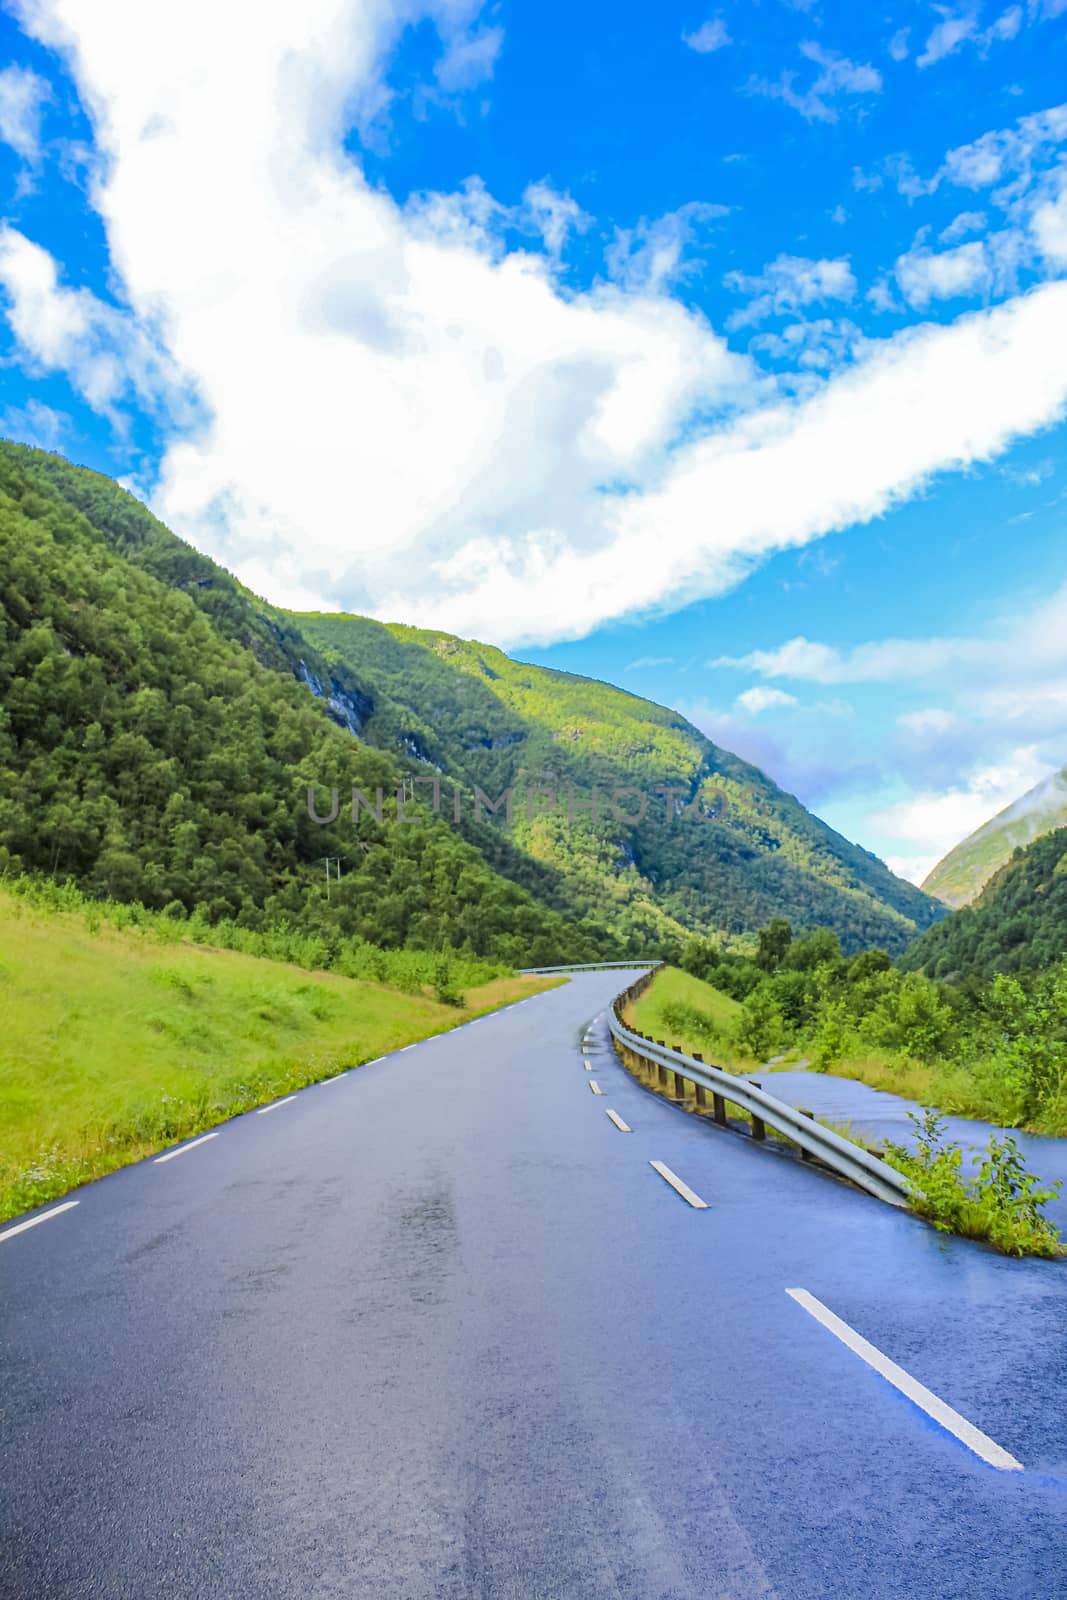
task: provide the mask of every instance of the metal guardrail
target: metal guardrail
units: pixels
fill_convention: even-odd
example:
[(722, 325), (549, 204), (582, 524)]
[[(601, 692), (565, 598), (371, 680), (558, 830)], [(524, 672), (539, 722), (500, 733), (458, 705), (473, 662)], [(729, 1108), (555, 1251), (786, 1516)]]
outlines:
[(726, 1103), (735, 1104), (752, 1117), (752, 1135), (757, 1141), (765, 1138), (768, 1125), (797, 1144), (806, 1158), (813, 1158), (866, 1191), (895, 1206), (909, 1208), (914, 1191), (906, 1178), (879, 1158), (767, 1092), (750, 1079), (741, 1078), (668, 1047), (663, 1041), (655, 1041), (622, 1023), (622, 1005), (637, 997), (651, 980), (649, 973), (616, 999), (610, 1011), (610, 1030), (626, 1065), (631, 1068), (640, 1061), (653, 1071), (660, 1087), (667, 1088), (669, 1072), (675, 1097), (681, 1102), (689, 1099), (685, 1084), (694, 1086), (696, 1106), (706, 1106), (711, 1094), (713, 1117), (721, 1125), (727, 1125)]
[(544, 975), (556, 973), (577, 972), (621, 969), (625, 970), (642, 969), (654, 970), (663, 964), (659, 959), (652, 961), (634, 959), (629, 961), (603, 962), (558, 966), (545, 966), (526, 969), (519, 969), (520, 975)]

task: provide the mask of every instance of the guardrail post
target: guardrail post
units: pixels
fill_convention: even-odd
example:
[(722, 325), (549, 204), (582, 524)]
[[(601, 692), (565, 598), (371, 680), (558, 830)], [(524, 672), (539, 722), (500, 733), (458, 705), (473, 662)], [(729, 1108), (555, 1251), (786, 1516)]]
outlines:
[(726, 1103), (724, 1097), (718, 1092), (712, 1091), (713, 1111), (713, 1117), (715, 1122), (721, 1126), (727, 1126)]
[(763, 1119), (757, 1116), (751, 1113), (752, 1135), (753, 1139), (761, 1141), (766, 1139), (766, 1127)]
[[(812, 1120), (816, 1119), (813, 1111), (807, 1108), (797, 1107), (800, 1114), (805, 1116)], [(810, 1161), (815, 1159), (811, 1153), (802, 1147), (800, 1149), (801, 1160)]]
[[(705, 1087), (699, 1083), (694, 1085), (694, 1098), (695, 1104), (698, 1109), (704, 1109), (707, 1104), (707, 1091)], [(694, 1052), (691, 1058), (702, 1065), (704, 1064), (704, 1059), (701, 1054)]]

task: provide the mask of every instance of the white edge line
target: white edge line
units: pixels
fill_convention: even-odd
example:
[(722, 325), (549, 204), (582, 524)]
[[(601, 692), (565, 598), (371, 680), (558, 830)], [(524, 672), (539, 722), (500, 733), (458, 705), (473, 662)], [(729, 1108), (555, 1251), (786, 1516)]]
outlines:
[(326, 1084), (334, 1082), (347, 1075), (348, 1069), (343, 1069), (342, 1071), (323, 1080), (318, 1080), (319, 1084)]
[(278, 1108), (295, 1100), (296, 1095), (294, 1094), (272, 1103), (257, 1110), (256, 1115), (262, 1115), (267, 1114)]
[(28, 1220), (6, 1229), (0, 1233), (0, 1241), (14, 1236), (30, 1229), (47, 1220), (71, 1209), (81, 1203), (77, 1201), (70, 1201), (54, 1207)]
[(662, 1162), (657, 1160), (651, 1160), (649, 1164), (684, 1199), (695, 1209), (708, 1209), (707, 1203), (698, 1196)]
[(218, 1132), (212, 1132), (179, 1146), (154, 1159), (154, 1164), (163, 1164), (219, 1136)]
[(628, 1133), (632, 1131), (631, 1129), (613, 1109), (606, 1109), (606, 1115), (620, 1132)]
[(586, 1061), (584, 1064), (584, 1070), (587, 1072), (591, 1072), (593, 1069), (593, 1063), (590, 1061)]
[(595, 1080), (589, 1079), (589, 1088), (594, 1095), (601, 1095), (603, 1091), (598, 1083)]
[(809, 1292), (801, 1288), (787, 1288), (786, 1293), (797, 1303), (900, 1392), (982, 1459), (999, 1470), (1025, 1470), (1022, 1463), (895, 1363), (838, 1317)]

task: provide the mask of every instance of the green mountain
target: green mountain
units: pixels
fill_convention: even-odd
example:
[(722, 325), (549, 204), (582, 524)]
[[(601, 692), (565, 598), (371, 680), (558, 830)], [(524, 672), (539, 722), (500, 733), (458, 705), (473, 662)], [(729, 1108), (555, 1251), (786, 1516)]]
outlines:
[(1009, 861), (996, 872), (971, 906), (965, 907), (930, 929), (906, 950), (899, 963), (905, 970), (922, 970), (929, 976), (953, 980), (970, 977), (989, 978), (999, 973), (1022, 973), (1042, 970), (1060, 961), (1067, 950), (1067, 827), (1062, 827), (1037, 839), (1026, 848), (1016, 850)]
[[(218, 568), (177, 540), (116, 484), (42, 453), (0, 442), (0, 870), (70, 877), (89, 894), (256, 928), (318, 931), (326, 953), (340, 941), (361, 939), (382, 946), (455, 947), (517, 963), (591, 959), (615, 948), (614, 931), (594, 921), (581, 925), (491, 866), (477, 846), (442, 820), (411, 828), (391, 824), (397, 802), (385, 799), (381, 817), (320, 827), (310, 817), (305, 795), (310, 785), (395, 793), (407, 770), (397, 758), (352, 735), (370, 709), (356, 684), (336, 672)], [(322, 857), (345, 858), (342, 879), (327, 887)], [(302, 680), (323, 673), (324, 693), (318, 697)]]
[[(515, 662), (495, 648), (347, 616), (290, 614), (267, 605), (172, 534), (114, 482), (42, 452), (0, 442), (0, 867), (69, 875), (90, 892), (257, 926), (288, 919), (321, 928), (331, 937), (434, 948), (440, 943), (521, 962), (674, 949), (688, 931), (748, 935), (775, 915), (835, 928), (848, 950), (878, 943), (895, 952), (940, 915), (939, 905), (825, 826), (757, 770), (715, 746), (679, 715), (599, 682)], [(327, 827), (308, 816), (308, 788), (323, 816), (336, 786), (340, 813)], [(324, 856), (344, 857), (343, 877), (325, 892)], [(418, 798), (401, 805), (420, 825), (405, 826), (393, 795), (403, 785)], [(365, 798), (353, 823), (348, 804), (355, 787)], [(500, 796), (512, 787), (511, 821)]]
[[(585, 913), (610, 904), (614, 918), (639, 928), (653, 905), (673, 930), (748, 934), (780, 914), (803, 926), (831, 925), (851, 950), (877, 943), (897, 950), (938, 915), (935, 904), (895, 876), (876, 858), (834, 833), (758, 770), (716, 746), (678, 714), (601, 682), (512, 660), (499, 649), (441, 634), (344, 615), (300, 614), (292, 620), (335, 667), (353, 672), (375, 703), (363, 736), (412, 755), (427, 768), (472, 789), (475, 784), (494, 799), (510, 786), (517, 801), (510, 832), (526, 856), (552, 866), (567, 882), (572, 904)], [(613, 808), (612, 796), (623, 789), (634, 791)]]
[(969, 904), (1018, 848), (1024, 848), (1037, 838), (1067, 824), (1067, 772), (1066, 768), (1044, 780), (999, 813), (956, 846), (939, 862), (923, 882), (922, 889), (955, 909)]

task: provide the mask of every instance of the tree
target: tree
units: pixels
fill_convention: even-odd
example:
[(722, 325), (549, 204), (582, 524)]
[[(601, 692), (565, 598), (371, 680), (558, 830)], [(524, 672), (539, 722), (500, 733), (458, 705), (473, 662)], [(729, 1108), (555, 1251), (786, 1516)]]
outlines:
[(793, 937), (791, 924), (785, 917), (773, 917), (767, 926), (760, 930), (758, 937), (758, 946), (755, 958), (756, 965), (765, 972), (772, 973), (777, 970), (792, 942)]

